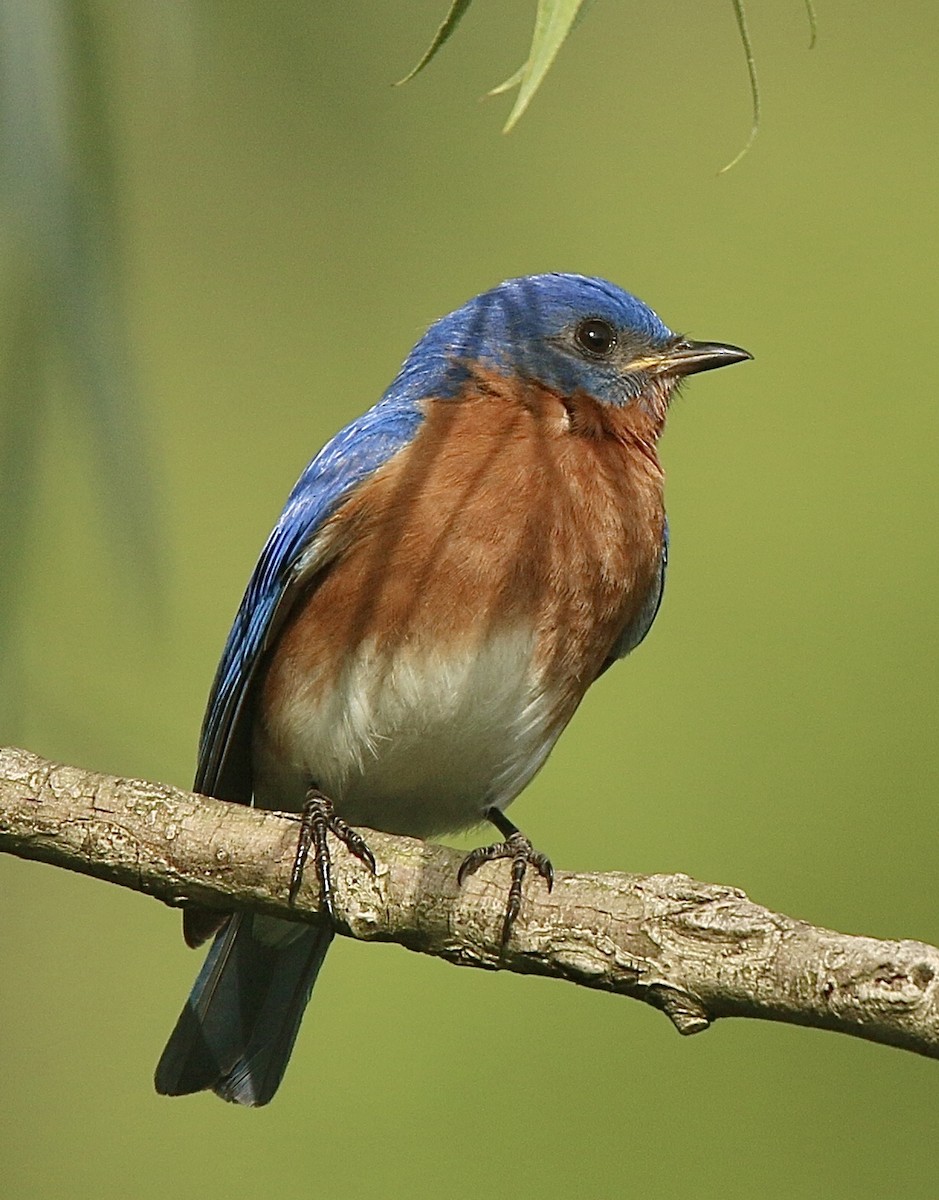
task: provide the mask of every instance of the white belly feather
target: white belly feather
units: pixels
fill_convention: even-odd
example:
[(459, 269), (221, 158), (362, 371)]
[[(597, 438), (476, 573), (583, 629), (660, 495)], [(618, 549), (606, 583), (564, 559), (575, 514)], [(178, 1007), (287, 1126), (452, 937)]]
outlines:
[(541, 766), (563, 727), (533, 667), (533, 636), (516, 631), (488, 637), (481, 646), (469, 639), (457, 654), (452, 645), (442, 652), (398, 644), (391, 659), (383, 659), (369, 642), (359, 646), (330, 685), (314, 677), (299, 678), (272, 731), (259, 730), (255, 747), (259, 805), (300, 807), (311, 780), (335, 802), (338, 813), (351, 823), (420, 837), (477, 824), (488, 805), (507, 806)]

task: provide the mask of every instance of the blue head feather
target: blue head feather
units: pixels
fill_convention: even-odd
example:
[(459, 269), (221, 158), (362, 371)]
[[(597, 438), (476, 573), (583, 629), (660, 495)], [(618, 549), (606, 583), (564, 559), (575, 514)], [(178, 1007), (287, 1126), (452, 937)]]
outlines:
[(431, 396), (447, 398), (457, 395), (468, 380), (473, 364), (534, 380), (566, 395), (581, 390), (610, 403), (623, 404), (641, 388), (643, 380), (622, 370), (627, 354), (610, 361), (596, 361), (578, 349), (572, 333), (583, 320), (597, 318), (607, 321), (616, 330), (621, 345), (641, 353), (666, 346), (676, 336), (644, 302), (603, 279), (556, 273), (512, 279), (478, 296), (435, 323), (413, 349), (388, 393), (414, 401)]

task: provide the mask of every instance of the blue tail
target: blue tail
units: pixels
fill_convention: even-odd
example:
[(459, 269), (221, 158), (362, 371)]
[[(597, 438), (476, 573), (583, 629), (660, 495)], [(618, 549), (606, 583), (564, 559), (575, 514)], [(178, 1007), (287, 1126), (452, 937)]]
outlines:
[(303, 924), (238, 912), (217, 935), (155, 1072), (155, 1087), (160, 1094), (179, 1095), (209, 1089), (226, 1100), (254, 1107), (270, 1102), (284, 1074), (309, 997), (334, 933), (330, 922)]

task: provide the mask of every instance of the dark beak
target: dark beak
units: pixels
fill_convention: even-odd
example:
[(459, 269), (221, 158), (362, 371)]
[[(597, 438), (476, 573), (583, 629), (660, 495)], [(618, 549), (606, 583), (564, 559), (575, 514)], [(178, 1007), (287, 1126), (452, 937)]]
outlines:
[(698, 342), (685, 339), (681, 339), (665, 350), (649, 368), (654, 373), (681, 377), (692, 374), (710, 370), (747, 360), (753, 357), (748, 351), (733, 345), (714, 342)]

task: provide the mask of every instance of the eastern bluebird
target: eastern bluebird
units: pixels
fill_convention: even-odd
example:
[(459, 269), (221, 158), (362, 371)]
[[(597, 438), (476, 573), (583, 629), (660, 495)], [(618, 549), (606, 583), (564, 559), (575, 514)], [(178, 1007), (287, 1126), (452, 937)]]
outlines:
[(424, 838), (491, 820), (506, 840), (468, 855), (461, 877), (493, 857), (513, 860), (503, 939), (509, 939), (529, 863), (551, 884), (552, 869), (502, 811), (538, 771), (593, 680), (642, 641), (656, 616), (663, 590), (668, 539), (657, 445), (672, 394), (684, 376), (748, 359), (742, 348), (676, 336), (646, 304), (602, 279), (546, 273), (505, 282), (435, 323), (413, 349), (382, 400), (334, 437), (304, 470), (260, 556), (223, 651), (202, 730), (194, 791), (226, 800), (304, 813), (291, 887), (294, 896), (308, 849), (313, 848), (327, 912), (313, 924), (190, 908), (183, 914), (186, 941), (195, 946), (215, 932), (215, 940), (156, 1071), (156, 1090), (167, 1095), (210, 1089), (224, 1099), (248, 1105), (267, 1104), (280, 1084), (309, 996), (334, 932), (326, 829), (374, 869), (374, 859), (354, 825)]

